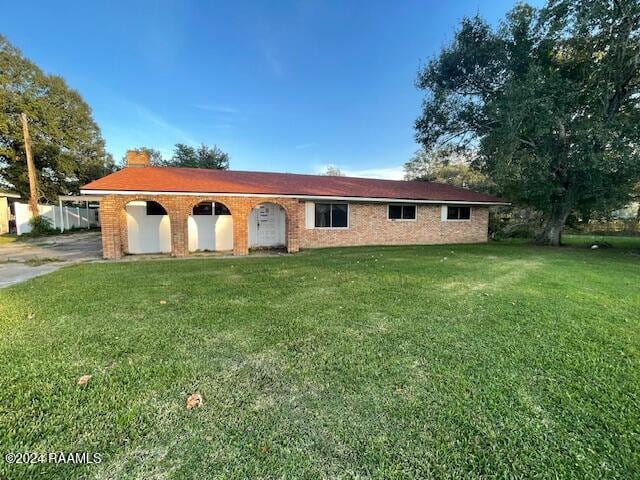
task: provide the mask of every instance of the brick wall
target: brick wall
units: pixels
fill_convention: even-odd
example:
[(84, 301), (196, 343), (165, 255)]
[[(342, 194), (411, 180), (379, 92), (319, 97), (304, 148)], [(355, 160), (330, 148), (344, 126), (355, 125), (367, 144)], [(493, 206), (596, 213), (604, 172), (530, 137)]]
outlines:
[(387, 219), (387, 204), (369, 203), (350, 203), (349, 208), (349, 227), (345, 229), (306, 229), (304, 217), (300, 225), (300, 248), (313, 248), (337, 246), (423, 244), (466, 243), (486, 242), (488, 238), (488, 207), (472, 207), (470, 221), (441, 221), (441, 205), (417, 205), (416, 221), (391, 221)]
[(218, 196), (213, 197), (178, 195), (110, 195), (103, 197), (100, 206), (100, 211), (102, 230), (103, 254), (106, 259), (119, 259), (126, 252), (128, 244), (126, 214), (125, 207), (129, 202), (139, 200), (159, 202), (165, 209), (170, 219), (172, 243), (172, 255), (177, 257), (188, 256), (188, 218), (194, 206), (201, 202), (217, 202), (222, 203), (228, 207), (233, 218), (234, 255), (246, 255), (248, 251), (248, 221), (251, 210), (261, 203), (274, 203), (282, 206), (286, 214), (286, 232), (287, 248), (289, 252), (297, 252), (299, 248), (299, 205), (297, 200), (285, 198), (261, 198), (255, 197), (249, 198)]
[(126, 213), (125, 208), (128, 203), (135, 200), (156, 201), (164, 207), (170, 217), (173, 256), (180, 257), (188, 255), (188, 218), (194, 206), (202, 201), (223, 203), (228, 207), (233, 217), (234, 255), (244, 255), (248, 254), (248, 219), (253, 208), (262, 203), (276, 203), (284, 208), (286, 215), (286, 239), (288, 252), (296, 252), (301, 248), (312, 248), (336, 246), (462, 243), (483, 242), (487, 240), (488, 207), (471, 207), (471, 220), (454, 222), (441, 221), (440, 205), (417, 205), (417, 219), (413, 221), (387, 221), (387, 204), (367, 203), (352, 203), (349, 207), (349, 229), (307, 229), (305, 223), (305, 202), (288, 198), (232, 197), (222, 196), (210, 197), (179, 195), (109, 195), (102, 198), (100, 209), (102, 231), (103, 253), (105, 258), (118, 259), (126, 252), (128, 246)]

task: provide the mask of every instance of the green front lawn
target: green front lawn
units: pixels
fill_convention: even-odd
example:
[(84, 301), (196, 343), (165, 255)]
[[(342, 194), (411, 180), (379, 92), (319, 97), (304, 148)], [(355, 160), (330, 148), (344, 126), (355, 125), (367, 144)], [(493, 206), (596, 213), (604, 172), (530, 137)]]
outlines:
[[(0, 292), (0, 452), (99, 452), (104, 461), (97, 465), (9, 465), (0, 459), (0, 478), (128, 478), (334, 478), (338, 477), (413, 478), (640, 478), (640, 255), (632, 249), (545, 248), (508, 243), (470, 246), (358, 248), (303, 252), (297, 255), (260, 258), (147, 261), (77, 265)], [(200, 392), (205, 405), (190, 411), (184, 407), (187, 395)], [(84, 373), (93, 376), (86, 386), (75, 385)]]
[(1, 234), (0, 237), (0, 245), (5, 244), (12, 243), (16, 241), (17, 239), (17, 235), (13, 234)]
[(595, 244), (607, 244), (619, 249), (636, 249), (640, 254), (640, 236), (591, 235), (568, 235), (563, 235), (562, 240), (567, 246), (590, 247)]

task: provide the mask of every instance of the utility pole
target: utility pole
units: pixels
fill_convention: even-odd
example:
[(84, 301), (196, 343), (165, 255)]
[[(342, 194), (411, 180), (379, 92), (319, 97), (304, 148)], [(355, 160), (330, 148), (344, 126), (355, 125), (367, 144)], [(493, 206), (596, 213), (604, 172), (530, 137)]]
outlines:
[(31, 141), (29, 133), (27, 116), (25, 113), (21, 113), (20, 118), (21, 118), (26, 155), (30, 193), (29, 204), (31, 211), (34, 217), (39, 217), (37, 187), (37, 183), (35, 167), (33, 162), (31, 146)]

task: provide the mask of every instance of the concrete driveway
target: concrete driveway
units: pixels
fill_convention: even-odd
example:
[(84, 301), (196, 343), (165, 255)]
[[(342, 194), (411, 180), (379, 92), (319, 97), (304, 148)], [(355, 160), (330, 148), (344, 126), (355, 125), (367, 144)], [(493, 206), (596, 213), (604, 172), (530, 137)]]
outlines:
[(0, 244), (0, 288), (24, 281), (28, 279), (54, 271), (65, 265), (86, 261), (102, 259), (102, 252), (100, 232), (82, 232), (63, 235), (49, 236), (32, 239), (19, 239), (12, 243)]

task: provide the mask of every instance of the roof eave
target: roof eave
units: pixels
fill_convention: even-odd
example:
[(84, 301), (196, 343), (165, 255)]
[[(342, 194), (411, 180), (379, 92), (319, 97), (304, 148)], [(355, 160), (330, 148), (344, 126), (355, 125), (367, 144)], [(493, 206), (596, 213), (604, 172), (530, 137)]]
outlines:
[(189, 192), (185, 191), (179, 192), (139, 190), (112, 190), (90, 189), (82, 188), (80, 194), (87, 195), (161, 195), (177, 196), (175, 195), (210, 197), (218, 196), (237, 197), (256, 197), (271, 198), (275, 197), (286, 198), (293, 198), (305, 200), (327, 200), (342, 201), (365, 202), (376, 202), (387, 203), (391, 202), (402, 203), (431, 204), (457, 204), (474, 205), (497, 206), (510, 206), (511, 202), (495, 200), (487, 201), (458, 199), (460, 200), (446, 199), (424, 199), (389, 197), (334, 196), (330, 195), (284, 194), (272, 193), (240, 193), (218, 192)]

